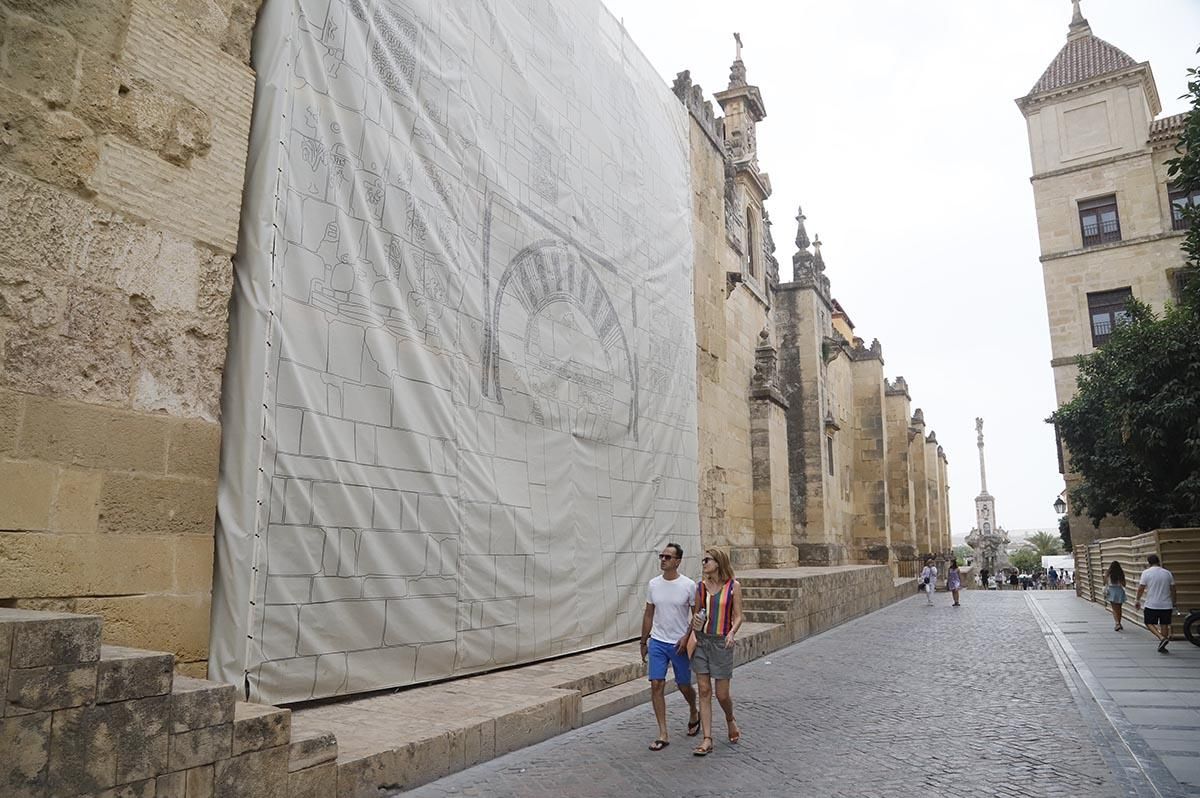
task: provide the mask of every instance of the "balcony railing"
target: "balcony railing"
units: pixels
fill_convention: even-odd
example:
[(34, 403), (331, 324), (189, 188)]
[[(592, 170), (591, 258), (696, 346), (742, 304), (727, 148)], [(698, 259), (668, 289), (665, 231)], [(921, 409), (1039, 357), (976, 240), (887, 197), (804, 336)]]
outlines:
[(1082, 229), (1084, 247), (1121, 240), (1121, 235), (1119, 221), (1113, 220), (1096, 223), (1084, 223)]

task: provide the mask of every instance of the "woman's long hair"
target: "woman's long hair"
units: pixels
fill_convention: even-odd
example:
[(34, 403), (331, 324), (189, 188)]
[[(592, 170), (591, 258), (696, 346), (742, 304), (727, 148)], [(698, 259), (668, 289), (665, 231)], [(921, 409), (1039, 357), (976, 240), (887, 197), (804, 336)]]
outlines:
[(1108, 580), (1110, 584), (1124, 584), (1126, 580), (1122, 567), (1118, 560), (1112, 560), (1108, 569)]
[(734, 580), (734, 572), (728, 556), (725, 552), (719, 549), (708, 549), (704, 553), (713, 558), (717, 564), (718, 568), (718, 577), (723, 583)]
[(958, 570), (959, 566), (956, 558), (952, 558), (950, 562), (949, 569), (954, 570)]

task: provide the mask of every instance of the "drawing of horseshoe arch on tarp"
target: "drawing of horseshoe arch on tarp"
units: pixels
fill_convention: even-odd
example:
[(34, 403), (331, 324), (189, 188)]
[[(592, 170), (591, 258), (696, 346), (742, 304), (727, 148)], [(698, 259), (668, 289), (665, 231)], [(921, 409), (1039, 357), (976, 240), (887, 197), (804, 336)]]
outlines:
[[(485, 327), (482, 384), (483, 394), (503, 403), (506, 389), (515, 389), (529, 397), (531, 419), (543, 426), (595, 440), (610, 440), (617, 433), (637, 439), (638, 399), (637, 368), (616, 308), (586, 254), (565, 240), (546, 237), (523, 248), (509, 262), (497, 282), (495, 293), (484, 302), (490, 308)], [(501, 339), (506, 336), (515, 346), (502, 348), (506, 356), (522, 358), (509, 370), (502, 368)]]

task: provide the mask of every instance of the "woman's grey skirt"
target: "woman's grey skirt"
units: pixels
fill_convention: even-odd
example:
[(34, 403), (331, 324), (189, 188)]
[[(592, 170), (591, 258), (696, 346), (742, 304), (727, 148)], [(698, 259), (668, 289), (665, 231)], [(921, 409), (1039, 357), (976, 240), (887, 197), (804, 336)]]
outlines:
[(691, 662), (692, 670), (697, 673), (707, 674), (714, 679), (731, 679), (733, 670), (735, 648), (725, 648), (725, 637), (720, 635), (712, 635), (697, 631), (697, 647)]

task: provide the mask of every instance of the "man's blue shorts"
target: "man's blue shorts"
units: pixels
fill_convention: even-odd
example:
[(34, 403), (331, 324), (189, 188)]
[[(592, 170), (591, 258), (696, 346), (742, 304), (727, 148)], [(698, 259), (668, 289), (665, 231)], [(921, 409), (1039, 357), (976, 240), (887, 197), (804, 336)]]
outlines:
[(652, 681), (662, 681), (666, 679), (668, 662), (674, 673), (675, 680), (678, 685), (690, 685), (692, 681), (690, 662), (686, 653), (676, 653), (676, 644), (663, 642), (650, 638), (648, 645), (648, 678)]

